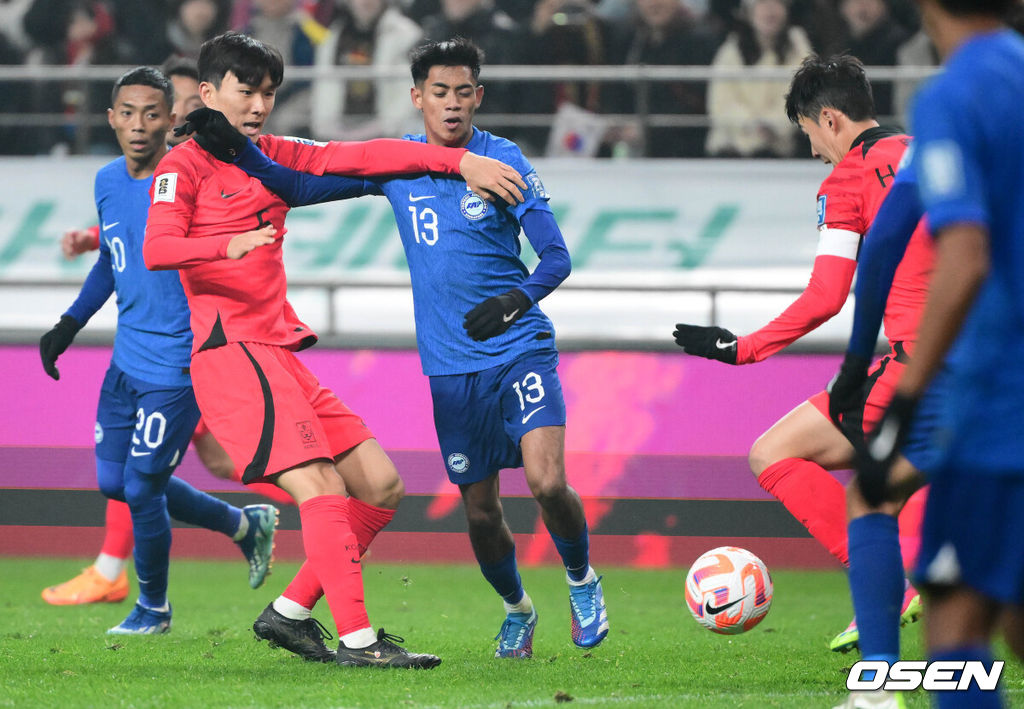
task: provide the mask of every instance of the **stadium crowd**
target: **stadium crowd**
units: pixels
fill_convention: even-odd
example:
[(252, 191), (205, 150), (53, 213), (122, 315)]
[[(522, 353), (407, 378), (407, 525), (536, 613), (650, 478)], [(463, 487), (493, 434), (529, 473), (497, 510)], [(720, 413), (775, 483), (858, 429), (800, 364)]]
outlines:
[[(372, 66), (404, 68), (411, 49), (424, 42), (463, 35), (484, 48), (489, 65), (702, 65), (726, 68), (796, 66), (811, 49), (825, 56), (848, 50), (869, 66), (926, 65), (938, 63), (910, 0), (153, 0), (0, 0), (0, 65), (160, 65), (173, 58), (195, 58), (201, 43), (227, 29), (241, 31), (279, 47), (288, 67)], [(633, 82), (611, 81), (486, 81), (485, 124), (516, 140), (531, 155), (557, 152), (654, 157), (794, 157), (808, 153), (781, 110), (786, 81), (738, 80)], [(109, 105), (109, 80), (79, 81), (0, 81), (7, 99), (0, 128), (0, 152), (7, 154), (115, 153), (117, 148), (105, 123), (89, 122)], [(279, 99), (271, 130), (330, 139), (357, 140), (401, 134), (416, 127), (417, 117), (408, 98), (408, 79), (344, 80), (321, 76), (311, 82), (291, 81)], [(903, 116), (911, 89), (899, 83), (875, 82), (876, 100), (880, 116)], [(514, 121), (516, 114), (556, 114), (568, 106), (573, 110), (567, 129)], [(683, 117), (674, 124), (649, 126), (629, 117), (640, 114)], [(598, 137), (583, 147), (574, 125), (596, 127)], [(513, 118), (488, 124), (486, 118), (498, 114)]]

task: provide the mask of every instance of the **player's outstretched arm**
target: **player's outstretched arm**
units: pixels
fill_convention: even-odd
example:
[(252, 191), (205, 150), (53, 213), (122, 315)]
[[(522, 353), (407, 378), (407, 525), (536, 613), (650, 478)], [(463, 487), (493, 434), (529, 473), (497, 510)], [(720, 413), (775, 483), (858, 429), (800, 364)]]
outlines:
[(250, 175), (258, 179), (291, 207), (301, 206), (358, 197), (368, 194), (380, 194), (380, 190), (375, 184), (361, 179), (332, 175), (319, 176), (293, 170), (279, 164), (270, 158), (250, 142), (246, 141), (246, 145), (239, 154), (235, 165)]

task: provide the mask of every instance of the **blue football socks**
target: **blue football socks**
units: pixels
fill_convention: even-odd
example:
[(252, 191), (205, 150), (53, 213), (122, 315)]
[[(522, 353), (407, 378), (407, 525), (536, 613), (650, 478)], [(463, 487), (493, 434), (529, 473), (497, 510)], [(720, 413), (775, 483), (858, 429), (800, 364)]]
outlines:
[(515, 554), (515, 548), (513, 545), (512, 551), (502, 559), (493, 564), (480, 563), (480, 568), (485, 578), (506, 603), (514, 605), (522, 600), (524, 592), (520, 576), (517, 569)]
[(905, 581), (899, 542), (898, 522), (894, 517), (881, 513), (874, 513), (851, 521), (848, 528), (849, 582), (859, 634), (859, 645), (864, 660), (881, 660), (891, 664), (899, 659), (899, 633), (900, 613), (905, 587)]

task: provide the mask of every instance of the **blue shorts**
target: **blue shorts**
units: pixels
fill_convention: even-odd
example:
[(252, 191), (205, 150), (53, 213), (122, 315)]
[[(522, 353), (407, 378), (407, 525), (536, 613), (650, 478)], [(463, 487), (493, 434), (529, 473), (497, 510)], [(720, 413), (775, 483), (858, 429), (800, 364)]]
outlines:
[(561, 384), (557, 373), (558, 355), (553, 349), (526, 353), (511, 361), (489, 369), (467, 374), (429, 377), (433, 403), (435, 425), (442, 454), (450, 482), (461, 485), (481, 481), (497, 473), (500, 469), (522, 467), (520, 440), (525, 433), (539, 427), (565, 425), (566, 413)]
[(1009, 604), (1024, 604), (1024, 522), (1024, 478), (941, 469), (933, 472), (921, 533), (922, 538), (915, 571), (917, 579), (926, 586), (938, 587), (964, 585), (992, 599)]
[(917, 470), (929, 475), (940, 465), (945, 455), (946, 445), (942, 442), (948, 435), (948, 426), (944, 423), (947, 412), (947, 400), (951, 381), (948, 369), (942, 367), (918, 402), (907, 438), (900, 451)]
[(149, 383), (130, 376), (111, 363), (104, 379), (100, 394), (95, 431), (95, 450), (97, 458), (118, 463), (128, 462), (133, 469), (143, 474), (160, 474), (172, 469), (181, 461), (199, 419), (199, 410), (191, 387), (174, 387)]

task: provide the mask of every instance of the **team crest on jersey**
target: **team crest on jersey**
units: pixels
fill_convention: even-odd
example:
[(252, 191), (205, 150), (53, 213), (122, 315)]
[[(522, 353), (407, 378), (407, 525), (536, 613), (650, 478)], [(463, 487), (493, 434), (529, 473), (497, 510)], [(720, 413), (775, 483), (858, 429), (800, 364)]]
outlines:
[(447, 457), (447, 463), (449, 470), (456, 474), (461, 474), (466, 472), (470, 467), (470, 462), (467, 456), (462, 453), (453, 453)]
[(824, 226), (826, 219), (826, 195), (819, 195), (817, 202), (817, 221), (818, 227)]
[(102, 443), (104, 436), (104, 432), (102, 427), (100, 423), (96, 421), (94, 432), (94, 439), (96, 444)]
[(177, 173), (166, 173), (157, 177), (154, 182), (153, 193), (153, 203), (162, 202), (173, 203), (175, 200)]
[(488, 212), (488, 203), (473, 192), (467, 192), (460, 201), (460, 211), (467, 219), (475, 221), (481, 219)]
[(299, 437), (303, 446), (307, 448), (315, 447), (317, 444), (317, 439), (311, 421), (306, 421), (296, 422)]

